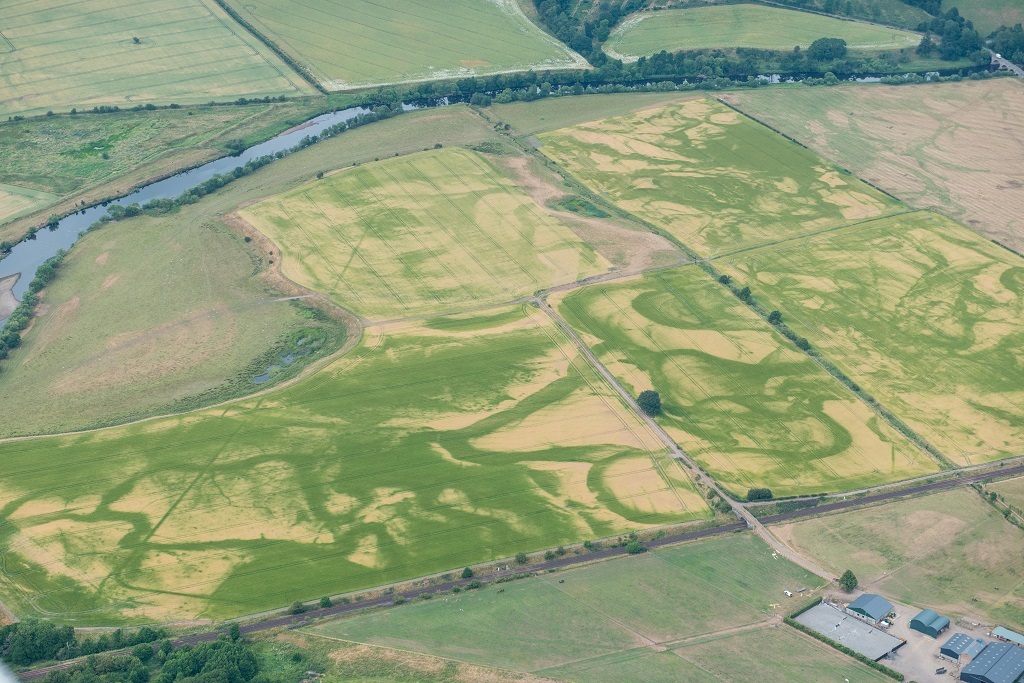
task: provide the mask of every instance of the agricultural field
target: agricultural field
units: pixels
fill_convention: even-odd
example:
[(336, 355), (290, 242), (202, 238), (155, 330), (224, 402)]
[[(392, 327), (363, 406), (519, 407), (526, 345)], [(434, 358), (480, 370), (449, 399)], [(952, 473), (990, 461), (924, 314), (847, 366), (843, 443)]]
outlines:
[[(91, 203), (102, 198), (121, 194), (131, 187), (179, 168), (189, 167), (228, 153), (227, 143), (234, 140), (255, 141), (271, 136), (317, 113), (312, 103), (289, 102), (241, 106), (225, 106), (94, 115), (44, 117), (0, 123), (0, 149), (5, 161), (0, 171), (0, 241), (17, 239), (30, 225), (41, 223), (43, 206), (54, 212), (67, 212), (81, 200)], [(33, 210), (35, 215), (11, 224), (11, 219)]]
[(544, 287), (575, 281), (609, 270), (612, 265), (527, 195), (483, 155), (465, 150), (443, 148), (342, 171), (240, 211), (242, 218), (283, 248), (283, 274), (303, 286), (329, 295), (336, 303), (368, 319), (396, 318), (513, 301)]
[(780, 310), (785, 321), (851, 378), (958, 465), (976, 464), (1022, 454), (1024, 445), (1024, 259), (937, 214), (912, 212), (793, 242), (728, 257), (718, 262), (739, 283), (750, 286), (761, 305)]
[[(310, 293), (281, 277), (277, 249), (256, 233), (248, 245), (225, 231), (222, 223), (243, 203), (286, 192), (313, 179), (316, 170), (367, 162), (379, 155), (405, 154), (435, 145), (473, 144), (491, 139), (495, 135), (482, 120), (461, 106), (439, 111), (420, 111), (353, 130), (280, 160), (175, 213), (156, 218), (142, 217), (109, 224), (81, 239), (44, 293), (40, 316), (0, 371), (0, 437), (69, 431), (208, 405), (268, 387), (251, 382), (266, 369), (248, 367), (283, 339), (278, 335), (310, 324), (292, 304), (272, 303), (273, 299)], [(232, 344), (227, 346), (211, 325), (215, 320)], [(184, 333), (188, 343), (175, 343), (173, 333)]]
[(782, 590), (795, 585), (815, 590), (823, 584), (819, 578), (772, 554), (771, 549), (753, 535), (742, 533), (504, 584), (502, 594), (493, 588), (447, 596), (394, 609), (351, 617), (302, 630), (302, 638), (324, 637), (397, 649), (567, 681), (689, 681), (742, 680), (752, 659), (771, 651), (778, 664), (765, 671), (764, 681), (817, 681), (824, 666), (854, 681), (881, 681), (873, 671), (770, 619), (781, 608)]
[(229, 18), (212, 0), (145, 0), (130, 3), (123, 0), (86, 0), (70, 4), (52, 0), (18, 0), (6, 4), (0, 49), (0, 115), (44, 113), (49, 110), (89, 109), (102, 105), (126, 107), (152, 103), (194, 104), (203, 102), (233, 100), (239, 97), (294, 96), (312, 94), (314, 90), (270, 51)]
[(228, 0), (238, 14), (304, 66), (327, 90), (342, 90), (409, 82), (522, 71), (587, 67), (585, 60), (556, 39), (543, 32), (526, 17), (516, 0), (445, 0), (439, 5), (420, 0), (334, 0), (313, 4), (292, 0)]
[(921, 38), (919, 34), (872, 24), (843, 20), (811, 13), (760, 5), (731, 4), (727, 5), (637, 13), (614, 28), (603, 48), (609, 56), (628, 62), (666, 50), (671, 53), (681, 50), (739, 47), (769, 50), (791, 50), (798, 45), (805, 49), (816, 39), (827, 37), (844, 39), (851, 51), (882, 51), (916, 47)]
[(987, 489), (995, 492), (1005, 500), (1005, 502), (1019, 510), (1024, 510), (1024, 477), (991, 483), (987, 485)]
[(955, 6), (966, 19), (971, 20), (980, 34), (983, 38), (1003, 26), (1011, 27), (1024, 21), (1024, 8), (1018, 0), (957, 0), (949, 6)]
[(1020, 580), (1024, 567), (1024, 535), (970, 488), (956, 490), (770, 528), (794, 548), (832, 571), (841, 572), (848, 568), (855, 573), (863, 590), (879, 592), (914, 607), (929, 607), (952, 618), (961, 616), (974, 621), (995, 622), (1019, 631), (1024, 625), (1024, 587)]
[(0, 585), (7, 605), (22, 615), (40, 614), (77, 624), (222, 618), (257, 612), (315, 596), (374, 586), (561, 544), (711, 516), (703, 500), (648, 427), (619, 401), (547, 316), (535, 308), (521, 305), (472, 316), (434, 318), (421, 324), (398, 323), (366, 329), (358, 347), (314, 375), (268, 394), (198, 412), (89, 433), (1, 443), (0, 512), (8, 522), (0, 532), (4, 550)]
[(660, 392), (664, 414), (658, 420), (678, 444), (721, 483), (741, 499), (751, 487), (769, 487), (777, 497), (856, 489), (937, 471), (939, 465), (905, 439), (702, 270), (692, 266), (645, 276), (641, 279), (586, 287), (563, 298), (558, 308), (590, 344), (601, 361), (632, 394), (651, 388)]
[(506, 104), (494, 104), (485, 110), (497, 121), (508, 124), (518, 134), (528, 135), (588, 122), (600, 118), (629, 114), (643, 108), (648, 108), (669, 103), (704, 98), (703, 94), (674, 92), (653, 92), (601, 94), (554, 98), (544, 98), (528, 102), (519, 101)]
[(912, 86), (840, 87), (824, 89), (804, 88), (772, 88), (722, 94), (722, 99), (805, 144), (828, 159), (893, 194), (914, 207), (939, 211), (1018, 251), (1024, 251), (1024, 169), (1018, 161), (1024, 156), (1024, 126), (1018, 114), (1024, 109), (1024, 84), (1014, 78)]
[(683, 102), (539, 134), (540, 150), (592, 190), (632, 214), (657, 226), (702, 256), (713, 256), (889, 214), (899, 208), (893, 200), (752, 120), (719, 103), (706, 99)]
[[(846, 0), (840, 3), (833, 0), (781, 0), (778, 4), (793, 7), (797, 9), (817, 12), (840, 17), (848, 17), (861, 20), (867, 20), (876, 24), (913, 30), (923, 22), (930, 21), (933, 17), (920, 8), (910, 6), (899, 0)], [(708, 6), (706, 0), (654, 0), (649, 7), (661, 9), (678, 9)]]

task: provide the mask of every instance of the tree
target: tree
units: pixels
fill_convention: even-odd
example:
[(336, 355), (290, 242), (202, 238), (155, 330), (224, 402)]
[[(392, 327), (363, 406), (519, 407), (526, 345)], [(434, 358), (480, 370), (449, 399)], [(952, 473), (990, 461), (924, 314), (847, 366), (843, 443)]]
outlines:
[(782, 314), (777, 310), (773, 310), (768, 317), (768, 321), (770, 324), (777, 325), (782, 322)]
[(859, 585), (859, 581), (851, 570), (847, 569), (841, 576), (839, 579), (839, 585), (847, 592), (854, 590)]
[(633, 540), (626, 544), (625, 549), (627, 553), (632, 555), (639, 554), (646, 552), (647, 548), (642, 543), (637, 540)]
[(725, 285), (729, 285), (731, 282), (731, 278), (728, 274), (723, 274), (718, 279), (721, 284)]
[(325, 596), (320, 599), (319, 604), (320, 608), (327, 608), (332, 607), (333, 603), (330, 597)]
[(737, 295), (739, 299), (745, 303), (749, 303), (752, 297), (752, 293), (749, 286), (745, 286), (745, 287), (741, 289)]
[(321, 170), (316, 173), (316, 178), (318, 179), (322, 179), (324, 175), (324, 171)]
[(475, 575), (473, 571), (470, 567), (466, 567), (461, 573), (461, 578), (466, 579), (471, 578)]
[(288, 614), (294, 615), (303, 614), (306, 610), (306, 606), (300, 601), (296, 601), (290, 606), (288, 610)]
[(229, 637), (233, 642), (237, 642), (241, 637), (240, 627), (239, 627), (238, 623), (232, 623), (229, 628)]
[(527, 555), (523, 552), (518, 552), (515, 557), (515, 562), (521, 565), (525, 565), (528, 561)]
[(768, 500), (773, 500), (773, 492), (768, 488), (752, 488), (748, 490), (747, 497), (747, 501)]
[(640, 408), (649, 416), (653, 417), (659, 415), (662, 411), (662, 406), (660, 396), (657, 391), (649, 390), (645, 390), (638, 395), (637, 403)]
[(828, 61), (845, 58), (847, 52), (847, 44), (845, 40), (837, 38), (819, 38), (811, 43), (807, 50), (807, 54), (809, 58), (815, 61)]

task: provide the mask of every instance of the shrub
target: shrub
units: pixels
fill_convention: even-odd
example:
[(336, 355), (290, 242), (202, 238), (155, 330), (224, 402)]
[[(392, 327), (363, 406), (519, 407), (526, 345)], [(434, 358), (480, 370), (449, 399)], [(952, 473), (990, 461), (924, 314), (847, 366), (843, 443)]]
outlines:
[(469, 567), (465, 567), (461, 574), (461, 578), (465, 579), (472, 578), (474, 574), (473, 570)]
[(301, 601), (295, 601), (289, 608), (287, 612), (288, 614), (295, 615), (301, 614), (306, 612), (306, 607)]
[(527, 563), (528, 561), (527, 555), (523, 552), (518, 552), (515, 557), (515, 562), (518, 564), (523, 565)]
[(328, 608), (332, 606), (333, 602), (329, 596), (325, 596), (320, 599), (319, 604), (319, 608)]
[(643, 544), (636, 540), (626, 543), (625, 549), (628, 554), (634, 555), (643, 553), (649, 550)]
[(748, 490), (747, 497), (747, 501), (768, 500), (773, 499), (772, 491), (768, 488), (752, 488)]

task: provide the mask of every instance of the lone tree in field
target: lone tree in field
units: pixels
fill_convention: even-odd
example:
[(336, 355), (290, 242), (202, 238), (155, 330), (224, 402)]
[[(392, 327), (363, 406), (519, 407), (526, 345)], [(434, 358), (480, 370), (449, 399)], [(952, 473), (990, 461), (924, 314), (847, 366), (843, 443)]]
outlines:
[(657, 391), (649, 390), (645, 390), (639, 394), (637, 401), (638, 406), (649, 416), (654, 417), (662, 413), (662, 406), (660, 396)]
[(858, 580), (851, 570), (847, 569), (839, 579), (839, 585), (847, 592), (851, 591), (858, 587), (859, 583)]
[(773, 498), (773, 492), (768, 488), (752, 488), (748, 490), (747, 497), (747, 501), (770, 500)]

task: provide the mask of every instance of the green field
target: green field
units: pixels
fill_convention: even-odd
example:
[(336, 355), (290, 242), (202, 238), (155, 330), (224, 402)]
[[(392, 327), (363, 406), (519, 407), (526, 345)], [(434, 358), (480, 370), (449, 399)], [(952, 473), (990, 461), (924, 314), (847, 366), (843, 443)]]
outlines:
[(265, 395), (200, 412), (84, 434), (0, 443), (0, 511), (7, 523), (0, 532), (4, 550), (0, 583), (6, 604), (22, 616), (37, 615), (84, 624), (176, 618), (220, 618), (256, 612), (302, 599), (377, 585), (570, 542), (710, 516), (703, 500), (647, 427), (621, 404), (546, 316), (529, 306), (472, 317), (436, 318), (421, 325), (403, 323), (367, 329), (357, 349), (308, 379)]
[(952, 618), (962, 616), (974, 621), (993, 621), (1019, 631), (1024, 625), (1024, 586), (1020, 578), (1024, 573), (1024, 535), (971, 489), (952, 491), (771, 528), (796, 548), (835, 573), (850, 568), (859, 579), (862, 590), (879, 592), (914, 607), (929, 607)]
[[(983, 38), (1003, 26), (1011, 27), (1024, 21), (1024, 7), (1019, 0), (953, 0), (949, 3), (949, 7), (956, 7), (962, 16), (972, 21), (976, 28)], [(949, 8), (944, 6), (944, 10)]]
[(315, 104), (299, 102), (214, 107), (107, 114), (32, 118), (0, 124), (0, 152), (5, 160), (0, 172), (0, 224), (0, 240), (17, 238), (30, 226), (29, 220), (8, 222), (26, 209), (15, 212), (6, 192), (38, 198), (29, 209), (38, 212), (31, 224), (38, 224), (45, 216), (40, 209), (47, 206), (51, 212), (65, 213), (82, 200), (92, 203), (104, 197), (122, 194), (129, 188), (179, 168), (189, 167), (228, 153), (227, 143), (233, 140), (260, 141), (316, 114)]
[(541, 670), (571, 664), (652, 646), (764, 622), (774, 613), (773, 604), (785, 599), (781, 590), (794, 587), (818, 588), (823, 580), (772, 554), (771, 549), (753, 535), (742, 534), (661, 550), (641, 556), (609, 561), (507, 584), (500, 595), (495, 588), (455, 595), (392, 610), (366, 614), (327, 623), (310, 630), (314, 633), (520, 671), (545, 673)]
[(604, 46), (604, 51), (614, 58), (631, 61), (660, 52), (698, 49), (740, 47), (770, 50), (791, 50), (798, 45), (805, 49), (816, 39), (827, 37), (844, 39), (851, 51), (882, 51), (917, 47), (921, 35), (901, 30), (776, 7), (742, 4), (723, 5), (640, 13), (634, 15), (615, 27)]
[(419, 0), (331, 0), (314, 4), (293, 0), (228, 0), (241, 16), (307, 68), (330, 91), (398, 83), (519, 71), (586, 67), (586, 61), (533, 24), (523, 13), (515, 0), (444, 0), (438, 4)]
[(624, 209), (662, 229), (701, 255), (714, 255), (887, 214), (898, 208), (894, 201), (750, 119), (712, 100), (694, 100), (540, 134), (541, 151), (594, 191)]
[[(246, 246), (220, 223), (243, 203), (285, 192), (314, 179), (315, 171), (371, 161), (378, 155), (404, 154), (438, 144), (472, 144), (495, 136), (488, 126), (462, 106), (444, 110), (415, 112), (353, 130), (278, 161), (177, 212), (156, 218), (142, 217), (109, 224), (81, 239), (46, 292), (38, 321), (25, 333), (23, 344), (0, 369), (0, 436), (61, 432), (201, 406), (260, 389), (244, 371), (250, 362), (267, 352), (282, 330), (304, 323), (291, 305), (267, 303), (276, 297), (308, 293), (281, 279), (275, 270), (274, 246), (258, 239)], [(196, 396), (199, 392), (239, 379), (244, 381), (214, 395)], [(187, 344), (172, 341), (187, 330)], [(218, 317), (201, 318), (212, 310)], [(216, 328), (229, 335), (212, 334)]]
[(855, 381), (953, 461), (964, 466), (1022, 454), (1024, 446), (1024, 260), (944, 217), (924, 212), (912, 212), (805, 239), (728, 257), (719, 262), (742, 285), (749, 285), (762, 305), (780, 310), (787, 322)]
[(18, 0), (6, 4), (0, 46), (0, 84), (0, 114), (37, 114), (52, 110), (87, 109), (99, 105), (133, 106), (150, 103), (191, 103), (232, 100), (240, 96), (296, 96), (314, 92), (301, 78), (226, 15), (212, 0), (143, 0), (135, 3), (122, 0), (85, 0), (69, 4), (53, 0)]
[(588, 122), (600, 118), (626, 115), (644, 107), (705, 97), (701, 94), (673, 92), (641, 92), (633, 93), (600, 94), (553, 98), (544, 98), (528, 102), (519, 101), (507, 104), (494, 104), (486, 110), (497, 120), (509, 124), (517, 134), (533, 134)]
[(827, 88), (782, 87), (722, 93), (722, 99), (810, 147), (817, 153), (891, 193), (916, 208), (936, 210), (1024, 253), (1024, 167), (1019, 163), (1024, 154), (1024, 136), (1020, 135), (1019, 111), (1024, 110), (1024, 83), (1014, 77), (988, 80), (909, 86), (859, 86)]
[(574, 281), (610, 270), (610, 264), (534, 201), (484, 156), (465, 150), (442, 149), (389, 160), (341, 172), (240, 211), (243, 218), (283, 248), (283, 273), (299, 284), (327, 294), (340, 305), (370, 319), (396, 318), (512, 301), (533, 294), (537, 289)]
[(988, 489), (994, 491), (1005, 500), (1005, 502), (1019, 510), (1024, 510), (1024, 478), (1017, 478), (988, 485)]
[[(0, 184), (0, 222), (11, 220), (33, 211), (52, 202), (57, 197), (52, 194), (17, 185)], [(0, 232), (0, 237), (4, 233)]]
[(750, 487), (769, 487), (777, 497), (862, 488), (938, 470), (938, 465), (894, 430), (703, 271), (691, 266), (631, 281), (583, 288), (564, 298), (559, 307), (567, 319), (588, 340), (603, 363), (633, 395), (651, 387), (661, 393), (664, 413), (659, 421), (679, 445), (721, 483), (741, 498)]

